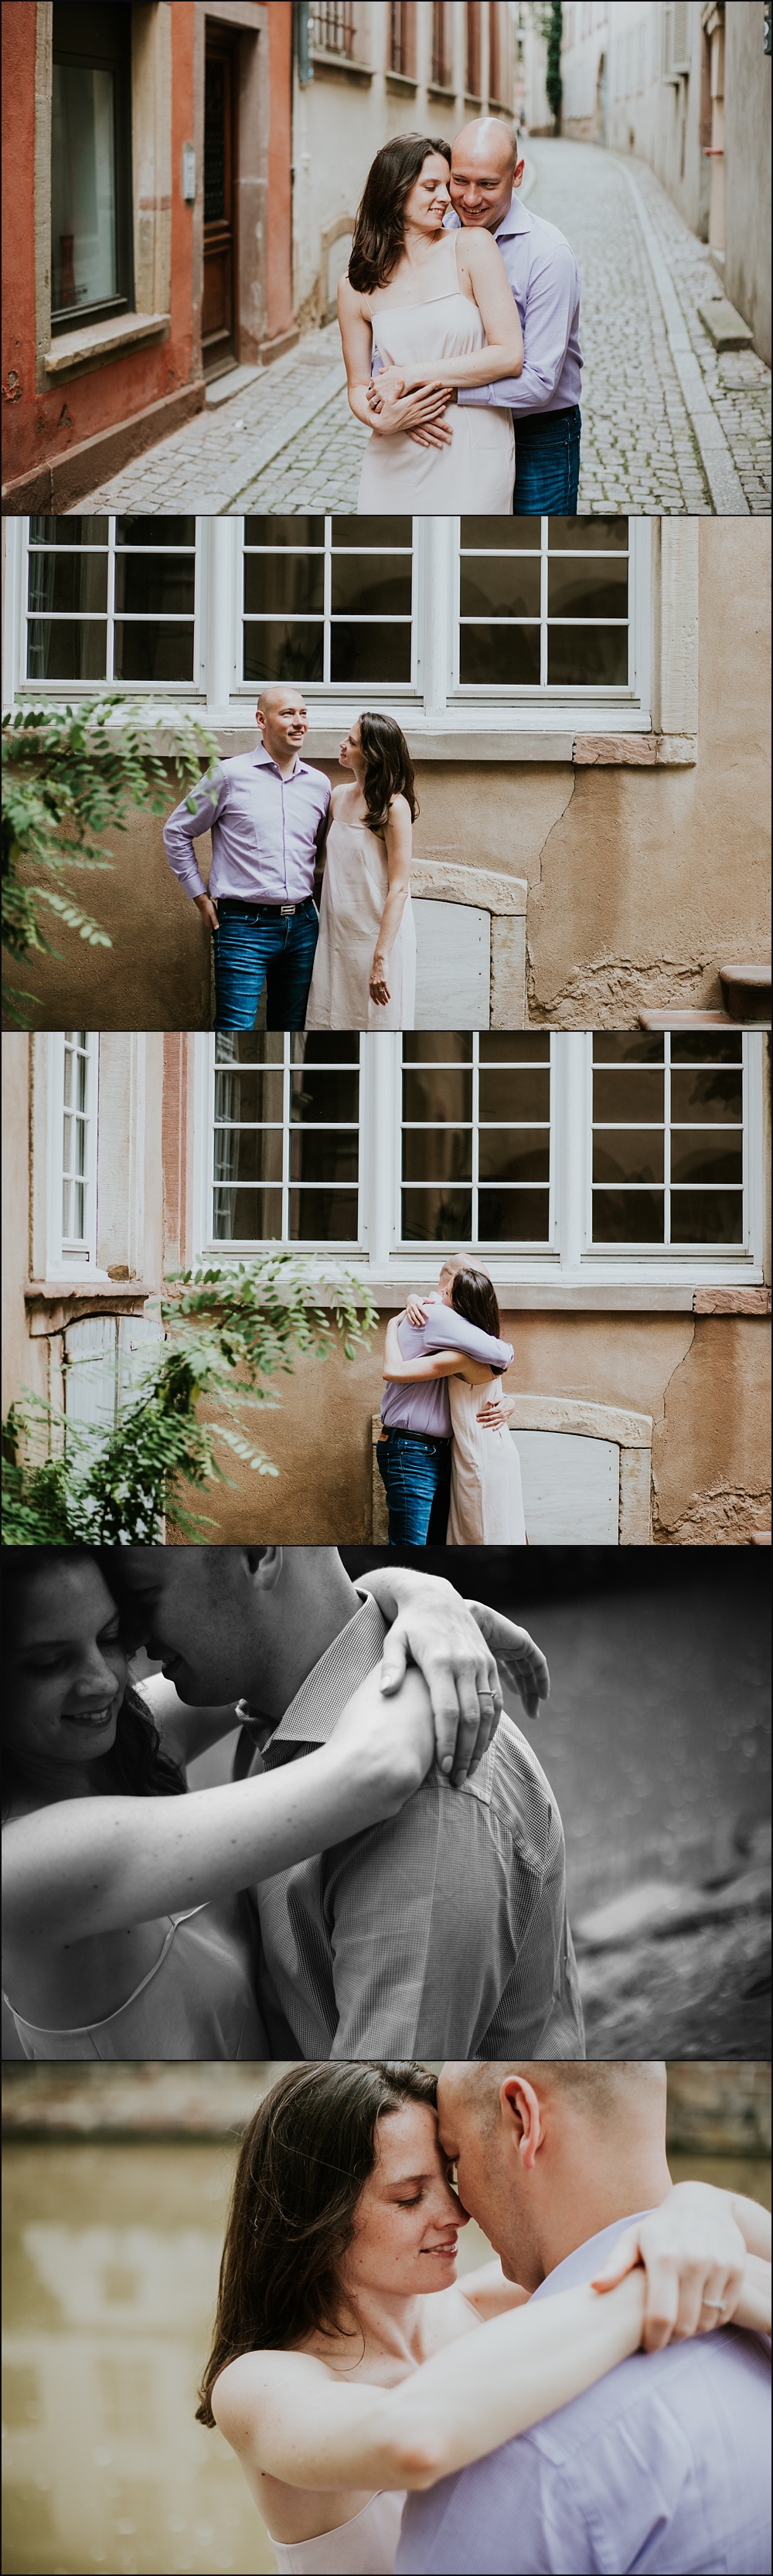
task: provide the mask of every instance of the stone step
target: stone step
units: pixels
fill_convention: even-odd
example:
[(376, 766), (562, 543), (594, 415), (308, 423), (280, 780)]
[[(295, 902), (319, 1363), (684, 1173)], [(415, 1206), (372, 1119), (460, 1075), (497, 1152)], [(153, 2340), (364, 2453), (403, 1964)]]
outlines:
[(205, 408), (209, 410), (218, 408), (245, 392), (264, 375), (264, 370), (261, 366), (244, 364), (230, 368), (208, 382), (205, 397)]
[(720, 966), (719, 973), (728, 1012), (733, 1021), (769, 1026), (771, 1017), (771, 967), (735, 963)]
[(753, 332), (725, 295), (718, 295), (698, 305), (698, 314), (711, 339), (716, 350), (720, 351), (753, 347)]
[(719, 1010), (682, 1009), (678, 1010), (657, 1010), (641, 1011), (638, 1016), (638, 1025), (645, 1030), (661, 1032), (670, 1030), (719, 1028), (724, 1029), (738, 1025), (727, 1012)]

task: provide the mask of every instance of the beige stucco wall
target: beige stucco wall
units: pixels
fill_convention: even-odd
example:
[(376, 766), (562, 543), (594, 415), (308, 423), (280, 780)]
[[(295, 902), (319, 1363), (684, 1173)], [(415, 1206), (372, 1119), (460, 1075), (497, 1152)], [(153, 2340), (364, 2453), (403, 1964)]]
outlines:
[(758, 0), (734, 0), (725, 11), (725, 284), (728, 295), (752, 328), (756, 347), (768, 366), (771, 362), (771, 276), (770, 247), (771, 173), (771, 58), (763, 52), (763, 11)]
[(2, 1039), (2, 1414), (29, 1389), (43, 1398), (47, 1397), (47, 1345), (30, 1341), (23, 1294), (30, 1274), (30, 1218), (28, 1160), (31, 1100), (30, 1051), (26, 1037), (11, 1033)]
[[(515, 1361), (505, 1383), (530, 1392), (564, 1393), (653, 1415), (654, 1538), (661, 1543), (741, 1543), (770, 1522), (769, 1449), (769, 1327), (763, 1318), (678, 1315), (519, 1313), (503, 1318), (503, 1331), (514, 1343)], [(368, 1357), (300, 1363), (292, 1379), (282, 1382), (281, 1409), (266, 1413), (259, 1427), (266, 1451), (280, 1469), (279, 1479), (260, 1478), (228, 1460), (233, 1489), (222, 1489), (207, 1506), (217, 1513), (217, 1540), (303, 1544), (368, 1542), (371, 1535), (371, 1417), (381, 1407), (383, 1328)]]

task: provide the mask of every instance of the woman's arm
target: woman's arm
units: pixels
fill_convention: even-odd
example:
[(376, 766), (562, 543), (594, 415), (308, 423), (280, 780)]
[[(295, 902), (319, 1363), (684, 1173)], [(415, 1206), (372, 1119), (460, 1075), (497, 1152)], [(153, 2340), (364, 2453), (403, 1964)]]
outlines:
[[(401, 379), (393, 368), (387, 369), (375, 379), (377, 393), (383, 398), (385, 412), (394, 402), (398, 380), (403, 382), (406, 400), (415, 389), (473, 387), (520, 376), (523, 365), (523, 341), (519, 316), (499, 248), (487, 230), (468, 230), (454, 234), (458, 264), (467, 279), (486, 331), (486, 345), (478, 352), (432, 362), (431, 368), (406, 368)], [(367, 410), (367, 418), (374, 424), (373, 408)], [(384, 414), (376, 414), (377, 423)]]
[(391, 998), (387, 972), (389, 958), (409, 894), (412, 847), (412, 829), (410, 811), (405, 797), (401, 794), (393, 798), (385, 831), (388, 871), (388, 890), (376, 943), (370, 978), (370, 994), (375, 1003), (386, 1005)]
[(408, 1363), (401, 1356), (398, 1334), (398, 1318), (391, 1317), (387, 1326), (384, 1361), (382, 1375), (388, 1382), (409, 1383), (434, 1379), (460, 1373), (462, 1354), (458, 1351), (442, 1351)]
[(212, 2403), (217, 2423), (247, 2469), (275, 2475), (292, 2486), (321, 2488), (421, 2489), (481, 2457), (559, 2408), (639, 2347), (644, 2306), (644, 2275), (633, 2272), (604, 2300), (584, 2286), (493, 2319), (476, 2333), (472, 2370), (466, 2336), (453, 2343), (391, 2391), (337, 2384), (322, 2364), (305, 2355), (252, 2353), (229, 2365), (216, 2384)]
[(396, 1813), (418, 1787), (436, 1754), (436, 1735), (429, 1690), (418, 1670), (409, 1670), (396, 1700), (383, 1698), (378, 1667), (351, 1698), (328, 1745), (276, 1773), (167, 1800), (109, 1796), (67, 1800), (11, 1821), (3, 1831), (3, 1928), (7, 1942), (48, 1947), (221, 1898)]
[(185, 1769), (188, 1763), (233, 1732), (240, 1723), (234, 1702), (211, 1707), (197, 1707), (180, 1701), (172, 1682), (160, 1674), (140, 1678), (133, 1686), (145, 1704), (161, 1738), (164, 1750)]
[[(361, 299), (344, 277), (339, 283), (337, 295), (338, 316), (347, 375), (349, 405), (356, 418), (375, 435), (388, 436), (441, 418), (448, 400), (448, 389), (435, 375), (420, 383), (402, 399), (395, 395), (395, 386), (404, 382), (390, 371), (390, 394), (377, 414), (370, 409), (366, 395), (372, 374), (373, 331), (370, 319), (363, 311)], [(490, 364), (481, 381), (488, 381), (491, 374)]]
[(602, 2292), (619, 2282), (629, 2267), (643, 2261), (647, 2272), (647, 2304), (644, 2333), (645, 2349), (656, 2349), (671, 2339), (709, 2330), (720, 2321), (745, 2321), (737, 2312), (747, 2278), (747, 2256), (770, 2260), (771, 2224), (768, 2213), (756, 2203), (713, 2186), (692, 2180), (673, 2186), (663, 2204), (621, 2234), (593, 2285)]

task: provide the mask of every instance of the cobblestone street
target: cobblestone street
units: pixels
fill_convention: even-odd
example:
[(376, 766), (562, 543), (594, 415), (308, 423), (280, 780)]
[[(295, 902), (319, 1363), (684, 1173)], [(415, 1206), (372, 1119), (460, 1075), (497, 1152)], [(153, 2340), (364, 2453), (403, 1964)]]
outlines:
[[(647, 166), (587, 145), (536, 139), (528, 145), (527, 195), (531, 209), (557, 224), (574, 245), (582, 275), (581, 335), (584, 354), (581, 512), (770, 513), (770, 373), (753, 350), (716, 353), (697, 306), (721, 290), (706, 248), (690, 231)], [(81, 511), (354, 511), (365, 435), (348, 410), (337, 324), (315, 333), (231, 398), (210, 408), (77, 504)]]

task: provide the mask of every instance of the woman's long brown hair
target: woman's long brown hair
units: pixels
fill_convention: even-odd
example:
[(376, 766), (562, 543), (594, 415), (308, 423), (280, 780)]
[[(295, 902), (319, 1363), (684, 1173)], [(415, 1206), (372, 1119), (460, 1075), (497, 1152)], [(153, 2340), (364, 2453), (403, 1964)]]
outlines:
[(451, 1290), (451, 1301), (454, 1309), (482, 1331), (494, 1338), (501, 1339), (501, 1317), (494, 1286), (486, 1274), (472, 1266), (463, 1266), (454, 1271)]
[(367, 178), (356, 218), (348, 270), (349, 283), (359, 292), (369, 292), (386, 284), (397, 263), (405, 243), (405, 203), (428, 157), (434, 154), (442, 156), (450, 167), (451, 151), (448, 141), (411, 134), (390, 139), (376, 154)]
[(344, 2325), (348, 2304), (341, 2280), (341, 2262), (355, 2234), (355, 2215), (361, 2192), (378, 2159), (378, 2121), (411, 2102), (435, 2104), (435, 2079), (419, 2064), (328, 2063), (295, 2066), (274, 2085), (259, 2107), (244, 2136), (236, 2169), (221, 2266), (213, 2347), (203, 2376), (197, 2419), (210, 2428), (214, 2422), (210, 2397), (218, 2376), (231, 2361), (255, 2349), (291, 2349), (316, 2330), (332, 2335), (357, 2330)]
[(412, 821), (416, 819), (419, 809), (415, 793), (413, 766), (403, 732), (393, 718), (367, 710), (360, 717), (360, 745), (366, 763), (363, 789), (367, 810), (367, 823), (372, 832), (382, 835), (388, 823), (392, 799), (400, 793), (406, 798)]

